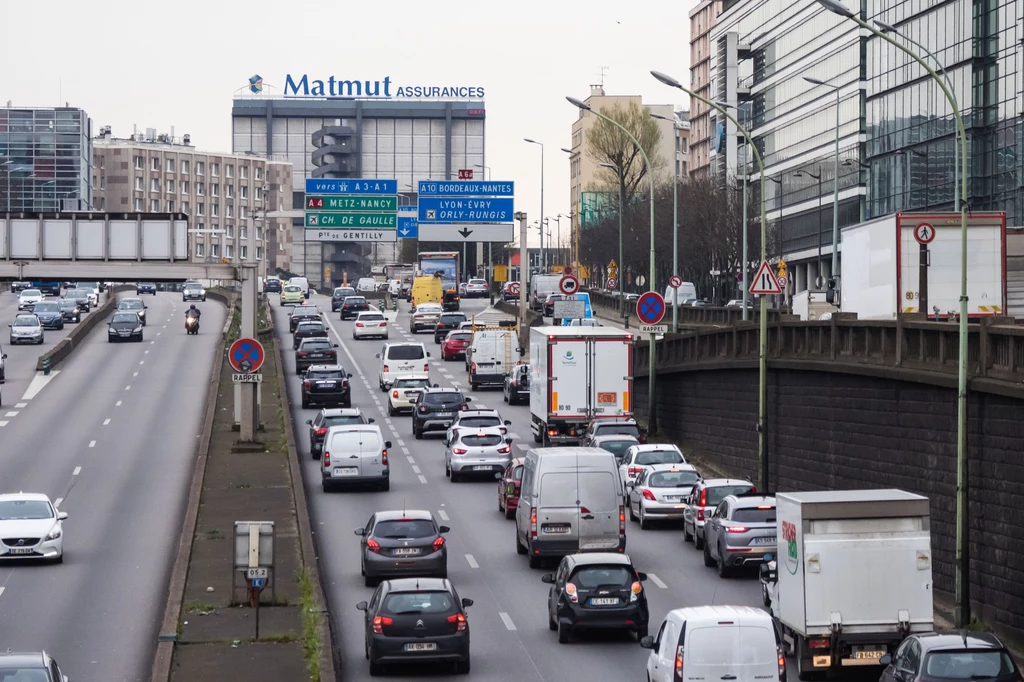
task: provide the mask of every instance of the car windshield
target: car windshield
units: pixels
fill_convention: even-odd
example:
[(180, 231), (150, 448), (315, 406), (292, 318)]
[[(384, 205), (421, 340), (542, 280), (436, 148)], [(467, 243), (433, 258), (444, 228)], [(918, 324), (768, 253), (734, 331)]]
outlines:
[(360, 424), (365, 423), (360, 413), (355, 415), (345, 415), (329, 416), (324, 418), (323, 424), (329, 427), (334, 426)]
[(322, 332), (326, 330), (323, 324), (318, 322), (314, 322), (312, 323), (304, 323), (300, 324), (297, 328), (298, 332)]
[(461, 393), (426, 393), (423, 399), (423, 403), (430, 405), (457, 405), (463, 403), (464, 399)]
[(404, 615), (440, 613), (449, 613), (456, 609), (454, 599), (448, 592), (411, 592), (407, 593), (391, 593), (385, 599), (382, 608), (382, 612), (394, 615)]
[(437, 528), (432, 520), (424, 519), (401, 519), (381, 521), (374, 527), (372, 535), (377, 538), (396, 539), (423, 538), (437, 536)]
[(363, 297), (347, 297), (344, 302), (345, 305), (361, 304), (366, 303), (366, 299)]
[(46, 312), (59, 312), (59, 308), (57, 303), (44, 302), (40, 302), (35, 305), (33, 309), (35, 313)]
[(776, 523), (776, 512), (774, 506), (767, 509), (755, 508), (745, 508), (733, 509), (731, 521), (747, 523)]
[(706, 489), (706, 498), (707, 506), (717, 506), (726, 496), (733, 495), (740, 495), (752, 492), (753, 488), (752, 484), (744, 485), (729, 485), (710, 487)]
[(343, 372), (340, 370), (310, 370), (307, 374), (307, 378), (316, 379), (336, 379), (345, 378)]
[(99, 282), (79, 282), (77, 284), (78, 288), (91, 289), (95, 290), (99, 288)]
[(582, 567), (575, 571), (569, 581), (582, 588), (595, 588), (601, 586), (623, 586), (632, 584), (636, 579), (634, 572), (628, 566), (620, 565), (595, 565)]
[(38, 326), (38, 320), (33, 316), (20, 316), (15, 318), (13, 326), (18, 327), (33, 327)]
[(630, 435), (635, 437), (639, 437), (639, 430), (636, 425), (626, 424), (608, 424), (606, 425), (600, 425), (597, 431), (598, 434), (603, 435)]
[(696, 471), (687, 471), (673, 472), (669, 471), (657, 472), (651, 474), (647, 480), (646, 485), (653, 488), (661, 488), (690, 487), (699, 480), (700, 476)]
[(299, 287), (294, 285), (284, 286), (284, 292), (293, 293), (298, 293), (303, 290)]
[(302, 343), (299, 349), (306, 350), (324, 350), (331, 349), (331, 345), (329, 341), (317, 340), (307, 340)]
[(418, 360), (424, 358), (424, 349), (418, 345), (399, 345), (390, 347), (386, 355), (388, 360)]
[(466, 320), (466, 315), (442, 315), (439, 320), (439, 324), (444, 325), (456, 325)]
[(334, 290), (333, 295), (334, 298), (341, 298), (345, 297), (350, 296), (355, 293), (354, 289), (350, 288), (340, 288)]
[(112, 322), (117, 323), (133, 323), (137, 324), (139, 320), (138, 316), (133, 313), (128, 312), (124, 313), (118, 313), (113, 316)]
[(983, 678), (993, 678), (1014, 675), (1016, 667), (1008, 653), (997, 650), (976, 650), (974, 651), (942, 651), (928, 654), (925, 659), (924, 676), (931, 678), (969, 680)]
[(72, 300), (66, 299), (62, 299), (58, 304), (60, 309), (73, 309), (77, 308), (77, 304)]
[(35, 297), (42, 297), (41, 291), (34, 289), (28, 289), (23, 291), (21, 295), (26, 298)]
[(85, 298), (89, 296), (91, 292), (87, 290), (81, 289), (76, 289), (67, 293), (68, 296), (75, 298)]
[(604, 442), (599, 445), (600, 448), (612, 453), (619, 460), (623, 459), (629, 447), (637, 444), (636, 440), (625, 440), (623, 441), (610, 441)]
[(670, 450), (664, 451), (646, 451), (638, 453), (634, 462), (639, 465), (664, 464), (669, 464), (684, 463), (684, 459), (679, 452)]
[(480, 279), (471, 279), (468, 283), (472, 285), (486, 285), (486, 280)]
[(495, 434), (474, 434), (470, 435), (463, 435), (460, 441), (464, 444), (473, 447), (479, 447), (496, 446), (502, 444), (502, 436)]
[(438, 304), (422, 304), (417, 307), (417, 313), (424, 313), (437, 314), (441, 312), (443, 308)]
[(0, 520), (35, 520), (53, 518), (53, 514), (49, 503), (42, 500), (9, 500), (5, 501), (0, 501)]
[(202, 286), (199, 284), (187, 284), (184, 288), (191, 291), (201, 290)]
[(471, 341), (471, 334), (465, 333), (458, 334), (451, 334), (449, 337), (450, 340), (457, 341), (464, 341), (468, 342)]
[(394, 384), (394, 388), (427, 388), (430, 386), (429, 379), (397, 379)]
[(385, 320), (385, 317), (381, 314), (378, 313), (368, 314), (363, 313), (357, 319), (357, 321), (364, 321), (377, 322)]
[(501, 419), (497, 416), (474, 416), (470, 417), (464, 417), (458, 421), (458, 427), (473, 427), (478, 428), (483, 427), (500, 426), (502, 423)]
[(124, 300), (119, 303), (118, 308), (122, 310), (139, 310), (143, 309), (144, 305), (141, 300)]

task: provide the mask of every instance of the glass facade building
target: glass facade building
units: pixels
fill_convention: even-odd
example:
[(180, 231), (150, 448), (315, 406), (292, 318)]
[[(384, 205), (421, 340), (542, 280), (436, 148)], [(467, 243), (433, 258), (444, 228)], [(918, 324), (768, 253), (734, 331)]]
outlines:
[(77, 108), (0, 108), (0, 212), (54, 212), (60, 210), (87, 209), (92, 207), (92, 122), (84, 111)]

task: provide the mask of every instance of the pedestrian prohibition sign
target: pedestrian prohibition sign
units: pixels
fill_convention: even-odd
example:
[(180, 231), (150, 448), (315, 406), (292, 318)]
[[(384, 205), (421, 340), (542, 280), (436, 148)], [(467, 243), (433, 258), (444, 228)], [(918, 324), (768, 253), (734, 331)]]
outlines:
[(263, 346), (256, 339), (242, 338), (234, 342), (229, 349), (228, 354), (229, 363), (236, 372), (247, 374), (259, 371), (265, 359), (265, 354)]
[(636, 312), (637, 316), (643, 323), (651, 325), (656, 325), (663, 319), (666, 308), (664, 299), (658, 292), (647, 292), (639, 297), (636, 304)]
[(916, 240), (919, 244), (924, 245), (931, 243), (935, 238), (936, 234), (935, 229), (931, 224), (925, 222), (918, 224), (915, 228), (914, 235)]

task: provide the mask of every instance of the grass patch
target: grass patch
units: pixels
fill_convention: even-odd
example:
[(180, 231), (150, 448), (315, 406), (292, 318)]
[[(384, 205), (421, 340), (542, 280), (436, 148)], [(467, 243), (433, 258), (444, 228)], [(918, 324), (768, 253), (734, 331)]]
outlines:
[(184, 612), (189, 613), (209, 612), (215, 610), (215, 606), (196, 600), (192, 600), (184, 603)]
[(208, 539), (218, 539), (222, 537), (221, 532), (219, 529), (214, 528), (206, 531), (205, 534)]
[(311, 680), (319, 680), (321, 672), (320, 661), (322, 650), (322, 645), (319, 626), (320, 614), (314, 599), (312, 582), (308, 567), (303, 567), (298, 575), (301, 591), (302, 619), (302, 641), (308, 674)]
[(240, 338), (241, 318), (241, 312), (240, 308), (236, 306), (233, 310), (231, 321), (225, 340), (227, 346)]
[(249, 489), (253, 486), (247, 483), (241, 483), (237, 485), (236, 484), (236, 488), (241, 489)]
[(257, 640), (252, 640), (254, 641), (285, 644), (288, 643), (298, 642), (298, 638), (294, 635), (286, 633), (270, 633), (272, 634), (263, 635)]
[(966, 630), (970, 631), (981, 632), (991, 632), (991, 627), (987, 624), (976, 617), (972, 617), (971, 621), (967, 626)]

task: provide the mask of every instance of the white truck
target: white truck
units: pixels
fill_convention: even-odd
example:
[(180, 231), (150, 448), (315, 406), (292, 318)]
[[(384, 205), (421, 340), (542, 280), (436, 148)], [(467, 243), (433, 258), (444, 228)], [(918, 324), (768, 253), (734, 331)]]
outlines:
[(796, 294), (792, 298), (792, 310), (793, 314), (798, 315), (802, 321), (812, 321), (822, 319), (823, 314), (836, 312), (839, 310), (835, 306), (827, 302), (825, 292), (814, 292), (807, 290)]
[(530, 341), (531, 428), (535, 442), (545, 445), (579, 445), (590, 421), (594, 419), (631, 417), (633, 401), (633, 335), (618, 329), (602, 327), (566, 327), (545, 326), (531, 328)]
[[(859, 319), (895, 319), (897, 314), (926, 312), (934, 320), (936, 307), (941, 320), (959, 311), (961, 271), (960, 216), (904, 213), (885, 216), (842, 229), (840, 310), (845, 313), (857, 313)], [(1006, 230), (1005, 213), (975, 213), (968, 215), (968, 314), (971, 318), (1005, 314), (1006, 288)], [(927, 310), (920, 310), (920, 279), (921, 246), (915, 236), (919, 229), (928, 241)]]
[(800, 680), (852, 666), (880, 666), (882, 656), (893, 653), (906, 636), (933, 630), (933, 603), (929, 500), (925, 497), (895, 489), (776, 493), (776, 511), (779, 557), (772, 557), (761, 569), (763, 599), (780, 626), (788, 651), (795, 656)]

